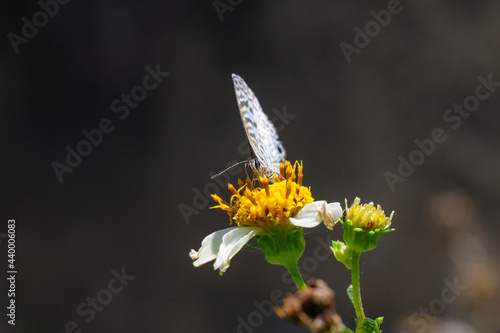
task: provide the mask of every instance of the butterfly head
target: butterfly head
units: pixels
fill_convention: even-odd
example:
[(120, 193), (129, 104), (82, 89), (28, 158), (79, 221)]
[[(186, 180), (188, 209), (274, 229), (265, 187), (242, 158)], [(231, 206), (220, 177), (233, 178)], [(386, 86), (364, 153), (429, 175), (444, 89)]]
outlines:
[(281, 174), (280, 173), (279, 164), (273, 165), (265, 165), (259, 162), (258, 158), (253, 158), (249, 160), (248, 164), (256, 177), (264, 177), (271, 180), (272, 181), (274, 175), (276, 175), (280, 178), (282, 178)]

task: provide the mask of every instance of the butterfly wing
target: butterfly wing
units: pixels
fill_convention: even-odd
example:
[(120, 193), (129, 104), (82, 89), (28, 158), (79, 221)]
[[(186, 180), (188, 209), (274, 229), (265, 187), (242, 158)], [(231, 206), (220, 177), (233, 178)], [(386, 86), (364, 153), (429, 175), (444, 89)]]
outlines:
[(282, 144), (279, 140), (275, 127), (263, 111), (261, 105), (253, 92), (241, 77), (233, 73), (232, 75), (234, 86), (240, 113), (251, 151), (258, 162), (255, 172), (260, 176), (269, 176), (273, 174), (279, 174), (279, 163), (284, 162), (286, 153)]

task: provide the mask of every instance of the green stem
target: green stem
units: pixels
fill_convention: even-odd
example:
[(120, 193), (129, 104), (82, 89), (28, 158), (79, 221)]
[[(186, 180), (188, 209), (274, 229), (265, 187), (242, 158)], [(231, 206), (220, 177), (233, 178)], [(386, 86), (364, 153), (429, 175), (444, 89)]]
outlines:
[(294, 262), (290, 263), (285, 265), (285, 266), (288, 270), (289, 271), (294, 282), (298, 289), (303, 289), (307, 286), (306, 285), (302, 277), (298, 267), (298, 262)]
[(353, 301), (358, 320), (359, 324), (365, 319), (365, 316), (362, 304), (361, 298), (360, 283), (359, 264), (360, 252), (353, 250), (352, 259), (352, 266), (351, 270), (352, 274), (353, 298)]

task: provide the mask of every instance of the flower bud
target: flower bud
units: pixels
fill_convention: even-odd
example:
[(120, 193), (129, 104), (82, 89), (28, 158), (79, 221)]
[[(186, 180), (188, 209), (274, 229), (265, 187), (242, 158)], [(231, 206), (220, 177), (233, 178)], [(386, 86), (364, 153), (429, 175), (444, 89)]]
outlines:
[(393, 211), (388, 219), (379, 204), (376, 208), (372, 202), (368, 204), (360, 204), (360, 199), (357, 197), (351, 207), (347, 207), (347, 201), (346, 204), (346, 209), (342, 220), (339, 221), (343, 224), (344, 232), (343, 238), (346, 244), (354, 250), (360, 252), (370, 251), (376, 247), (381, 236), (384, 234), (394, 230), (395, 229), (389, 229), (394, 213)]
[(333, 241), (332, 244), (331, 249), (334, 255), (337, 260), (338, 261), (342, 263), (346, 266), (346, 268), (350, 270), (352, 266), (352, 248), (349, 247), (344, 243), (340, 241)]

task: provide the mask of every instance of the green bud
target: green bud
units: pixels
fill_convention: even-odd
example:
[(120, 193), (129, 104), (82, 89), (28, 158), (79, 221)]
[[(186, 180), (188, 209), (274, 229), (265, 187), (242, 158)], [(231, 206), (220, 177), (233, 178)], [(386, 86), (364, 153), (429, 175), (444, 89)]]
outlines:
[(350, 270), (352, 266), (352, 248), (348, 247), (346, 244), (340, 241), (334, 241), (333, 240), (331, 249), (335, 257), (339, 262), (343, 263), (346, 267), (346, 268)]
[(374, 249), (378, 244), (379, 238), (384, 234), (392, 231), (395, 229), (383, 229), (381, 228), (370, 231), (366, 231), (360, 228), (355, 228), (351, 220), (347, 220), (346, 222), (339, 220), (343, 226), (344, 231), (343, 238), (347, 246), (358, 252), (365, 252)]
[(347, 246), (358, 252), (365, 252), (374, 249), (378, 244), (380, 237), (384, 234), (392, 231), (395, 229), (389, 229), (391, 224), (394, 212), (392, 212), (389, 218), (386, 217), (384, 212), (380, 206), (375, 207), (373, 203), (365, 204), (360, 204), (360, 199), (356, 198), (354, 202), (350, 207), (346, 207), (343, 220), (339, 220), (343, 226), (344, 231), (343, 238)]

